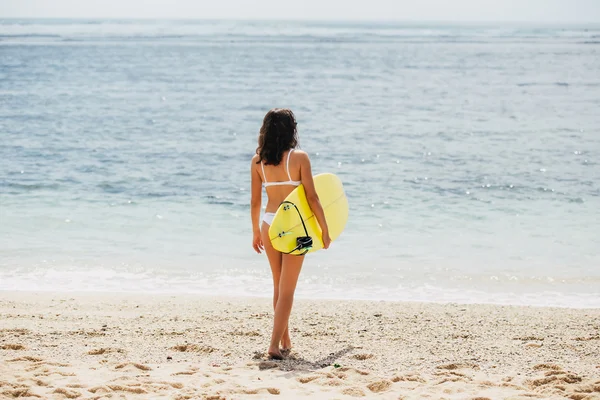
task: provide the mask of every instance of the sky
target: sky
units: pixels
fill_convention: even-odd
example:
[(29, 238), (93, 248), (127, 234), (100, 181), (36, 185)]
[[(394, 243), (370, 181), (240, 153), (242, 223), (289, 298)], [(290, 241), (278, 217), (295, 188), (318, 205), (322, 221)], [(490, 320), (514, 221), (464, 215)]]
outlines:
[(294, 1), (276, 0), (0, 0), (0, 18), (169, 18), (220, 19), (347, 20), (440, 21), (462, 22), (481, 21), (533, 22), (542, 23), (558, 22), (571, 23), (600, 23), (600, 0), (329, 0), (298, 0)]

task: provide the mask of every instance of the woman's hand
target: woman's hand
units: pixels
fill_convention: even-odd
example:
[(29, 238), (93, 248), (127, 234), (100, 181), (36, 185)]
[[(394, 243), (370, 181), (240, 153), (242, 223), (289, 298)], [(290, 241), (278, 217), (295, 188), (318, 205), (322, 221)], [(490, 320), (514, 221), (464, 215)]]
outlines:
[(330, 236), (328, 231), (324, 231), (323, 230), (322, 235), (323, 248), (326, 249), (330, 246), (331, 240)]
[(264, 250), (264, 247), (260, 231), (255, 231), (253, 235), (253, 247), (255, 251), (259, 254), (261, 254), (261, 250)]

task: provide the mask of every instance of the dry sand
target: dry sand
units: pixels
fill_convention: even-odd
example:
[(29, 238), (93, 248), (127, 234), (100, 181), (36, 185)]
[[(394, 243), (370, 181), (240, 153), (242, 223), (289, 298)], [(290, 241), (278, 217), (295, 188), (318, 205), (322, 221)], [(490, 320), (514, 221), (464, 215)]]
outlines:
[(347, 399), (359, 397), (393, 399), (524, 399), (539, 398), (600, 399), (600, 309), (588, 310), (474, 305), (341, 301), (317, 301), (297, 300), (292, 313), (291, 332), (294, 349), (286, 361), (268, 361), (265, 356), (272, 321), (271, 302), (269, 298), (210, 298), (198, 296), (0, 292), (0, 398), (85, 399), (251, 399), (274, 398)]

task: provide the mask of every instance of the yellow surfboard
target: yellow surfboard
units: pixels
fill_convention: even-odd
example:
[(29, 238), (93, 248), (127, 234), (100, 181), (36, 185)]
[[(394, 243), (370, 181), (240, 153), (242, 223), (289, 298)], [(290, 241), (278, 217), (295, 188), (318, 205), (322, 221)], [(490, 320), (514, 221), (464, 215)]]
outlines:
[[(308, 203), (303, 185), (300, 185), (289, 194), (277, 211), (269, 229), (269, 235), (272, 245), (276, 250), (286, 253), (291, 252), (297, 245), (296, 237), (307, 236), (304, 227), (313, 241), (313, 244), (308, 253), (324, 248), (321, 237), (321, 229)], [(323, 208), (328, 227), (331, 240), (335, 241), (343, 231), (348, 220), (349, 206), (341, 180), (335, 175), (331, 173), (324, 173), (313, 176), (315, 188)], [(290, 254), (302, 254), (306, 250), (296, 250)], [(302, 219), (305, 221), (303, 226)]]

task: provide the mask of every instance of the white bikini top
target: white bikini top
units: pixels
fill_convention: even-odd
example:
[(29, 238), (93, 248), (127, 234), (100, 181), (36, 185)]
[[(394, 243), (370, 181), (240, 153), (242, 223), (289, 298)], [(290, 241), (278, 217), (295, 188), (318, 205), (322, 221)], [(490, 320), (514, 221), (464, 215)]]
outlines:
[(291, 178), (289, 171), (289, 164), (290, 156), (294, 149), (291, 149), (288, 153), (286, 168), (289, 180), (288, 181), (274, 182), (267, 182), (267, 180), (264, 169), (264, 165), (261, 161), (261, 166), (265, 182), (263, 182), (263, 186), (265, 187), (277, 185), (288, 185), (299, 186), (301, 183), (301, 181), (293, 181)]

